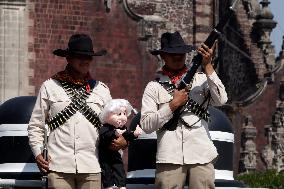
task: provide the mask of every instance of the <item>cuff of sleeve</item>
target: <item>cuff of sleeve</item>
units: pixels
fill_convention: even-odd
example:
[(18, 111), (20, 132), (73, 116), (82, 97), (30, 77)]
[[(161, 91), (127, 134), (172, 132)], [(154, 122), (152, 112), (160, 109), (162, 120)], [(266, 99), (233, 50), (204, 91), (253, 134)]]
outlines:
[(217, 79), (216, 78), (218, 79), (217, 73), (215, 71), (211, 74), (206, 76), (208, 77), (206, 78), (208, 78), (213, 81)]
[(209, 87), (211, 85), (212, 87), (212, 83), (213, 84), (217, 85), (221, 83), (221, 81), (218, 76), (216, 72), (214, 71), (213, 73), (207, 76), (208, 80)]
[(160, 117), (163, 121), (163, 123), (165, 123), (173, 117), (173, 113), (170, 108), (169, 103), (168, 103), (159, 110)]
[(32, 151), (34, 155), (34, 157), (36, 157), (42, 153), (41, 151), (41, 147), (35, 147), (31, 149), (33, 150)]

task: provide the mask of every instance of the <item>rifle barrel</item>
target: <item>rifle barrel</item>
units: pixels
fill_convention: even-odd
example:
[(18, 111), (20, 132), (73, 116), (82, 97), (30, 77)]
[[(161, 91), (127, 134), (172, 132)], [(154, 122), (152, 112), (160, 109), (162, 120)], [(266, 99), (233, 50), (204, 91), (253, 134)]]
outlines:
[[(214, 29), (212, 30), (207, 38), (204, 43), (206, 45), (211, 49), (215, 41), (220, 35), (223, 29), (226, 25), (233, 14), (238, 0), (234, 0), (228, 11), (226, 11), (224, 16), (221, 19)], [(198, 53), (192, 60), (192, 67), (188, 70), (186, 74), (179, 84), (177, 88), (179, 90), (181, 90), (185, 88), (190, 85), (192, 81), (194, 76), (202, 62), (202, 55)], [(174, 129), (177, 125), (180, 116), (183, 110), (183, 106), (180, 107), (174, 111), (173, 116), (168, 122), (164, 124), (163, 128), (170, 130)]]

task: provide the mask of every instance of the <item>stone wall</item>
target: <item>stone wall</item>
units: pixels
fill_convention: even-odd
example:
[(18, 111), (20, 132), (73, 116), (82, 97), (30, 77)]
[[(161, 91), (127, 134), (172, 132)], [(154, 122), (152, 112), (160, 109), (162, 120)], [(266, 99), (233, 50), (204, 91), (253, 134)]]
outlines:
[(52, 51), (58, 48), (66, 49), (69, 37), (75, 33), (87, 33), (92, 37), (95, 50), (99, 50), (103, 48), (107, 49), (108, 53), (105, 57), (95, 57), (93, 65), (91, 67), (91, 73), (94, 78), (102, 81), (108, 85), (114, 98), (126, 98), (136, 107), (140, 105), (142, 86), (142, 79), (150, 79), (155, 66), (154, 64), (147, 67), (149, 74), (146, 78), (141, 78), (142, 69), (142, 63), (151, 61), (144, 48), (137, 39), (137, 24), (129, 18), (123, 10), (122, 6), (116, 1), (113, 2), (111, 13), (106, 13), (103, 1), (95, 1), (91, 0), (85, 1), (77, 1), (73, 0), (69, 1), (54, 1), (50, 0), (40, 1), (36, 1), (30, 0), (28, 4), (30, 22), (32, 23), (29, 29), (29, 37), (34, 39), (29, 44), (29, 53), (34, 55), (34, 59), (30, 59), (30, 66), (34, 71), (34, 75), (30, 81), (35, 87), (34, 94), (37, 94), (40, 86), (43, 81), (64, 68), (66, 64), (64, 58), (57, 57), (52, 54)]
[(26, 4), (25, 1), (20, 1), (16, 2), (0, 2), (0, 103), (13, 97), (24, 95), (29, 95), (33, 94), (34, 90), (34, 86), (30, 85), (29, 79), (33, 74), (32, 70), (29, 69), (28, 58), (28, 24)]
[[(64, 58), (53, 56), (52, 51), (58, 48), (66, 49), (70, 35), (77, 33), (87, 33), (92, 37), (95, 50), (107, 49), (108, 53), (105, 57), (95, 57), (90, 71), (94, 78), (102, 81), (108, 85), (114, 98), (127, 98), (136, 108), (140, 109), (143, 92), (145, 85), (154, 78), (154, 72), (161, 64), (147, 50), (159, 47), (159, 37), (163, 32), (179, 30), (187, 43), (191, 43), (197, 46), (204, 41), (215, 24), (228, 6), (229, 1), (205, 0), (194, 1), (186, 0), (112, 0), (109, 13), (106, 12), (103, 0), (15, 0), (8, 0), (0, 4), (0, 70), (1, 74), (0, 83), (1, 90), (0, 97), (1, 102), (12, 97), (22, 95), (37, 95), (39, 89), (42, 82), (65, 67), (66, 63)], [(237, 174), (239, 161), (241, 134), (246, 114), (251, 115), (252, 124), (257, 128), (256, 144), (258, 153), (266, 142), (264, 134), (264, 126), (271, 123), (272, 115), (275, 110), (275, 106), (280, 79), (283, 71), (276, 74), (275, 82), (270, 84), (254, 103), (240, 107), (236, 104), (249, 97), (258, 89), (256, 82), (260, 84), (267, 70), (264, 64), (262, 51), (257, 47), (257, 42), (253, 35), (253, 24), (252, 9), (248, 10), (248, 1), (239, 1), (237, 8), (237, 14), (230, 22), (224, 31), (225, 37), (220, 44), (218, 55), (220, 59), (217, 69), (230, 97), (228, 109), (224, 108), (232, 121), (235, 131), (235, 152), (234, 169)], [(258, 169), (264, 168), (259, 157), (258, 159)]]

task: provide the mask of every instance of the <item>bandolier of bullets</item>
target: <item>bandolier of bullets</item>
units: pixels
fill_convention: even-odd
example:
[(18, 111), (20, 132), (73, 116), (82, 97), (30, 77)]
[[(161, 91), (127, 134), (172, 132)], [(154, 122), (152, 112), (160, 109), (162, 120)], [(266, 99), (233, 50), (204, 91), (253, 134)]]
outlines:
[(91, 92), (91, 91), (88, 93), (85, 88), (85, 86), (78, 88), (78, 86), (74, 85), (74, 84), (62, 81), (61, 84), (67, 94), (68, 95), (72, 102), (60, 112), (58, 113), (53, 117), (47, 121), (47, 125), (48, 125), (51, 131), (55, 129), (66, 122), (66, 121), (78, 111), (83, 115), (84, 115), (87, 120), (98, 129), (101, 125), (98, 116), (95, 111), (94, 111), (87, 105), (86, 100), (89, 96)]
[(189, 98), (185, 105), (185, 109), (182, 111), (190, 112), (194, 113), (196, 115), (200, 118), (204, 119), (207, 122), (211, 121), (210, 120), (210, 115), (205, 108), (204, 108), (196, 102), (193, 100)]
[[(189, 97), (186, 103), (182, 109), (181, 112), (190, 112), (194, 114), (200, 118), (205, 120), (206, 122), (210, 122), (210, 115), (207, 111), (207, 109), (203, 108), (202, 105), (199, 104), (192, 99), (190, 98)], [(173, 95), (173, 93), (176, 88), (177, 87), (173, 84), (165, 83), (158, 82), (169, 92), (169, 94)], [(188, 91), (191, 88), (192, 84), (192, 83), (188, 85)]]

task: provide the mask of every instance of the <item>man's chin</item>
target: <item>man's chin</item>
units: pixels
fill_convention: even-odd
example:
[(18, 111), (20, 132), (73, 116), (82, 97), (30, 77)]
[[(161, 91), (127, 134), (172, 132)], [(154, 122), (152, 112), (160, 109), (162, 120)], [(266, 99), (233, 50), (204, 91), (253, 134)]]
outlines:
[(175, 64), (177, 65), (174, 69), (176, 71), (178, 71), (184, 69), (184, 64), (178, 65), (179, 63)]

